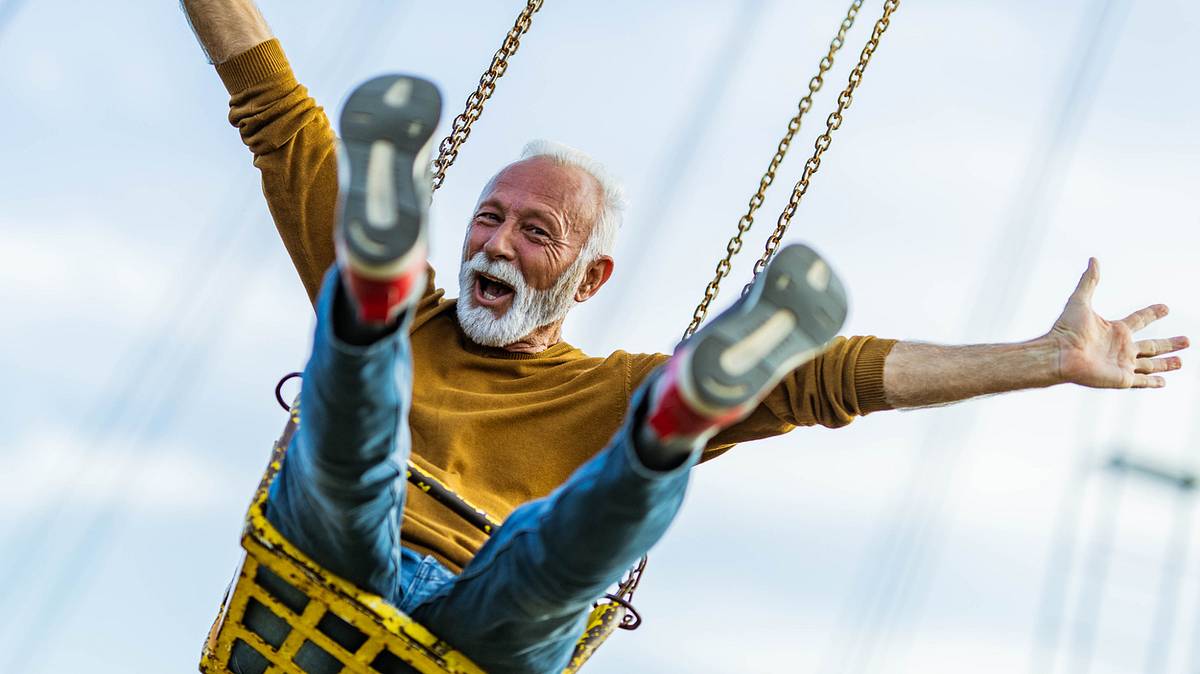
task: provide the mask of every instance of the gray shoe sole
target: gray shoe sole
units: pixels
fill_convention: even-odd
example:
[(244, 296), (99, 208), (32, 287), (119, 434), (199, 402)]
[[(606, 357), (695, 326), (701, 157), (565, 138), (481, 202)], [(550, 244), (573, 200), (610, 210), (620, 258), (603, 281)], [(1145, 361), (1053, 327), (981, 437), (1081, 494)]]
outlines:
[(687, 345), (692, 350), (685, 387), (696, 405), (714, 411), (753, 406), (772, 387), (791, 371), (818, 355), (841, 328), (847, 315), (847, 300), (843, 285), (826, 262), (814, 250), (802, 245), (791, 245), (780, 250), (746, 296), (696, 334)]
[(345, 103), (339, 125), (342, 148), (339, 170), (341, 181), (341, 242), (357, 263), (386, 274), (388, 266), (397, 263), (423, 239), (427, 209), (431, 196), (429, 155), (441, 111), (441, 97), (434, 84), (422, 79), (399, 75), (387, 75), (368, 80), (356, 88)]

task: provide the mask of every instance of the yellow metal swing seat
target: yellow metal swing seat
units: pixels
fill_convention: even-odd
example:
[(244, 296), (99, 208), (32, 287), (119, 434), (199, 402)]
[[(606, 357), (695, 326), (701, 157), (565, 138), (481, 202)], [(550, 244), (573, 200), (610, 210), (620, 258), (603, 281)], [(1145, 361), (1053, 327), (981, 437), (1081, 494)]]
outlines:
[[(273, 448), (271, 459), (248, 510), (241, 540), (245, 555), (203, 647), (200, 670), (208, 674), (391, 674), (415, 670), (423, 674), (482, 674), (484, 670), (380, 596), (364, 590), (326, 570), (291, 543), (267, 520), (264, 508), (271, 483), (281, 467), (287, 447), (299, 423), (299, 410), (293, 405), (287, 426)], [(593, 610), (586, 629), (564, 674), (573, 674), (615, 629), (630, 622), (621, 601), (600, 602)], [(275, 629), (265, 630), (254, 626), (268, 623)], [(230, 664), (235, 654), (240, 670)]]

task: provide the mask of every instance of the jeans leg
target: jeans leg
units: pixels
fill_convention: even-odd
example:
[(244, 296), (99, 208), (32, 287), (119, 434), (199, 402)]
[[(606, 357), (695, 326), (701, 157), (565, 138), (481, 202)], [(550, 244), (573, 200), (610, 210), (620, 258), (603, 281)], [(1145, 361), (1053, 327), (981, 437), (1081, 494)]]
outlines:
[(411, 445), (407, 421), (411, 398), (412, 372), (407, 315), (396, 329), (368, 346), (353, 346), (337, 338), (333, 328), (334, 305), (342, 291), (336, 268), (326, 274), (317, 305), (317, 322), (312, 353), (305, 370), (300, 401), (300, 425), (289, 446), (284, 464), (269, 493), (267, 515), (282, 534), (330, 571), (395, 602), (400, 580), (400, 526), (404, 495), (404, 469)]
[(470, 657), (488, 672), (559, 672), (564, 667), (584, 627), (592, 603), (662, 536), (681, 506), (691, 468), (699, 458), (699, 446), (681, 466), (664, 472), (649, 470), (638, 460), (634, 444), (642, 417), (642, 404), (653, 376), (635, 394), (627, 420), (607, 448), (576, 471), (563, 485), (545, 498), (529, 502), (516, 510), (458, 577), (445, 584), (438, 593), (412, 611), (416, 619)]

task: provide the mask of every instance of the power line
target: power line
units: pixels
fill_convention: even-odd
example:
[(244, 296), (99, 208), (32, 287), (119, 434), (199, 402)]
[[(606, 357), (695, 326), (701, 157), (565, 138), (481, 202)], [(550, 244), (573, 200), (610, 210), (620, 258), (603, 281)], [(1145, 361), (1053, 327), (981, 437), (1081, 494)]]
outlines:
[[(1165, 553), (1156, 609), (1146, 650), (1144, 671), (1148, 674), (1159, 674), (1167, 671), (1171, 650), (1171, 637), (1174, 633), (1184, 574), (1188, 567), (1191, 539), (1190, 535), (1194, 518), (1194, 492), (1180, 489), (1176, 494), (1172, 530)], [(1200, 458), (1200, 416), (1194, 416), (1184, 454), (1184, 468), (1195, 472)], [(1193, 662), (1192, 672), (1199, 671)]]
[[(684, 180), (694, 163), (697, 150), (706, 145), (698, 140), (709, 136), (717, 111), (721, 108), (732, 80), (740, 70), (748, 51), (746, 45), (757, 32), (767, 4), (766, 0), (747, 0), (738, 4), (738, 15), (730, 22), (720, 46), (712, 50), (710, 62), (702, 71), (706, 73), (704, 84), (690, 108), (693, 112), (684, 123), (676, 127), (678, 131), (659, 164), (658, 180), (638, 218), (637, 232), (661, 232), (671, 219), (668, 215), (675, 206)], [(622, 267), (633, 272), (622, 281), (634, 285), (647, 256), (662, 249), (643, 236), (640, 244), (629, 249), (621, 262)], [(605, 320), (593, 328), (601, 342), (607, 340), (620, 325), (620, 320)]]
[(20, 10), (25, 3), (25, 0), (8, 0), (0, 5), (0, 38), (4, 33)]
[(1069, 476), (1058, 505), (1051, 550), (1047, 558), (1038, 608), (1034, 626), (1033, 645), (1030, 657), (1030, 674), (1046, 674), (1053, 671), (1061, 632), (1061, 627), (1068, 598), (1068, 583), (1075, 561), (1088, 484), (1098, 461), (1096, 429), (1095, 419), (1102, 415), (1088, 415), (1088, 406), (1083, 406), (1078, 414), (1080, 447), (1077, 453), (1076, 468)]
[[(975, 411), (961, 411), (954, 417), (932, 421), (913, 468), (917, 471), (893, 517), (880, 526), (872, 552), (865, 555), (859, 575), (862, 593), (849, 596), (843, 610), (842, 628), (823, 671), (861, 672), (878, 670), (876, 663), (892, 647), (893, 633), (906, 606), (917, 612), (928, 584), (930, 560), (936, 563), (943, 513), (954, 474), (970, 436)], [(1015, 313), (1016, 304), (1028, 289), (1028, 261), (1036, 258), (1044, 238), (1044, 229), (1108, 61), (1108, 55), (1128, 12), (1129, 0), (1101, 0), (1084, 19), (1077, 38), (1068, 54), (1075, 57), (1067, 66), (1059, 89), (1064, 97), (1034, 148), (1010, 214), (1008, 226), (1003, 229), (968, 322), (968, 336), (993, 333)]]
[[(1148, 674), (1163, 674), (1168, 666), (1182, 582), (1189, 554), (1192, 520), (1196, 443), (1200, 442), (1200, 418), (1196, 419), (1183, 470), (1178, 470), (1137, 460), (1119, 452), (1108, 464), (1115, 473), (1107, 483), (1110, 493), (1119, 480), (1138, 475), (1175, 490), (1171, 533), (1166, 537), (1161, 564), (1158, 594), (1141, 672)], [(1084, 496), (1082, 479), (1071, 480), (1060, 504), (1053, 549), (1048, 558), (1034, 634), (1029, 671), (1033, 674), (1053, 672), (1066, 613), (1065, 608), (1075, 549), (1081, 524)], [(1112, 519), (1118, 514), (1117, 505), (1100, 497), (1104, 514), (1097, 516), (1099, 533), (1093, 539), (1108, 538), (1107, 544), (1094, 543), (1092, 547), (1092, 589), (1084, 586), (1078, 591), (1073, 653), (1076, 672), (1090, 669), (1096, 647), (1096, 633), (1114, 535)], [(1080, 452), (1083, 467), (1095, 467), (1099, 462), (1089, 442)]]
[(1157, 599), (1149, 637), (1146, 646), (1142, 671), (1146, 674), (1162, 674), (1166, 672), (1171, 651), (1171, 637), (1175, 628), (1183, 578), (1189, 557), (1190, 539), (1189, 534), (1193, 521), (1193, 494), (1188, 490), (1177, 488), (1173, 498), (1172, 530), (1165, 545)]
[[(138, 446), (166, 424), (182, 408), (176, 403), (195, 382), (191, 376), (215, 349), (216, 339), (206, 340), (197, 345), (178, 347), (181, 334), (216, 335), (224, 314), (216, 311), (199, 311), (208, 304), (197, 300), (207, 288), (209, 296), (236, 297), (231, 286), (244, 284), (245, 278), (231, 279), (214, 286), (218, 279), (225, 280), (228, 275), (220, 273), (236, 250), (259, 251), (261, 246), (234, 247), (246, 232), (269, 232), (272, 228), (242, 226), (231, 233), (220, 227), (208, 228), (209, 233), (190, 267), (201, 270), (192, 275), (182, 273), (176, 276), (179, 287), (164, 295), (165, 313), (171, 316), (151, 353), (141, 353), (141, 366), (117, 371), (116, 376), (127, 375), (115, 396), (105, 396), (97, 418), (107, 420), (100, 435), (112, 434), (119, 420), (132, 417), (136, 424), (123, 443), (126, 448), (114, 459), (123, 467), (107, 487), (104, 498), (82, 518), (82, 533), (67, 543), (62, 563), (38, 569), (58, 576), (38, 605), (22, 621), (25, 638), (19, 641), (3, 671), (24, 671), (33, 655), (43, 651), (42, 644), (54, 637), (49, 628), (62, 622), (59, 616), (77, 606), (77, 594), (87, 586), (92, 568), (113, 540), (112, 531), (120, 517), (116, 507), (122, 481), (137, 475)], [(384, 32), (378, 26), (396, 22), (402, 5), (396, 3), (383, 23), (365, 2), (346, 26), (340, 43), (347, 43), (357, 27), (369, 21), (372, 25), (371, 49), (379, 48)], [(167, 367), (174, 366), (174, 376), (169, 375), (168, 384), (145, 376), (152, 362), (165, 360), (167, 354), (174, 355)], [(61, 500), (34, 531), (41, 534), (38, 540), (49, 541), (50, 523), (61, 517), (64, 507)], [(353, 56), (325, 62), (327, 72), (348, 68), (370, 51), (356, 48)], [(137, 410), (132, 394), (150, 382), (159, 384), (150, 400)], [(188, 311), (204, 320), (199, 329), (183, 327)], [(23, 554), (27, 574), (42, 554)], [(15, 586), (22, 574), (6, 576)], [(234, 184), (230, 194), (246, 191)], [(258, 272), (263, 265), (250, 265)], [(215, 237), (215, 245), (206, 243)], [(43, 554), (49, 544), (41, 546)]]
[(1071, 643), (1071, 666), (1067, 670), (1078, 674), (1087, 674), (1095, 657), (1097, 633), (1102, 611), (1116, 536), (1116, 523), (1128, 476), (1122, 472), (1112, 472), (1102, 477), (1104, 481), (1098, 501), (1095, 530), (1088, 554), (1088, 568), (1083, 571), (1084, 575), (1077, 594), (1077, 607), (1074, 613), (1075, 620)]

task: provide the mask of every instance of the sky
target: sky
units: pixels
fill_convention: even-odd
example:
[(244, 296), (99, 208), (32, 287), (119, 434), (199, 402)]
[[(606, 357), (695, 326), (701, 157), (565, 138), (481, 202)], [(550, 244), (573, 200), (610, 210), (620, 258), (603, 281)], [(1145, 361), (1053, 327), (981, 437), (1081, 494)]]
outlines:
[[(271, 395), (278, 376), (302, 368), (311, 339), (312, 312), (269, 219), (250, 156), (227, 121), (227, 96), (174, 3), (0, 0), (0, 345), (0, 381), (0, 672), (189, 672), (239, 557), (240, 520), (285, 417)], [(1200, 449), (1200, 372), (1185, 352), (1183, 369), (1157, 391), (1097, 391), (1064, 386), (909, 412), (882, 412), (838, 430), (810, 429), (741, 447), (698, 469), (682, 514), (655, 551), (637, 602), (646, 625), (614, 636), (587, 667), (590, 672), (1086, 672), (1200, 672), (1200, 580), (1193, 492), (1107, 467), (1117, 454), (1193, 472)], [(1047, 332), (1091, 255), (1102, 262), (1096, 309), (1110, 319), (1159, 301), (1173, 310), (1148, 336), (1200, 335), (1194, 259), (1200, 250), (1200, 122), (1195, 115), (1200, 7), (1195, 2), (903, 0), (786, 236), (826, 254), (850, 289), (849, 333), (953, 344), (1027, 341)], [(436, 198), (432, 215), (432, 261), (452, 294), (464, 224), (481, 185), (531, 138), (552, 138), (590, 151), (624, 181), (631, 201), (610, 285), (569, 317), (564, 337), (591, 353), (669, 351), (678, 339), (845, 8), (846, 2), (548, 0)], [(522, 4), (518, 2), (417, 3), (398, 0), (261, 0), (261, 8), (314, 97), (333, 115), (354, 83), (387, 70), (420, 73), (439, 84), (452, 112), (468, 95)], [(744, 282), (882, 5), (868, 1), (764, 205), (719, 306)]]

